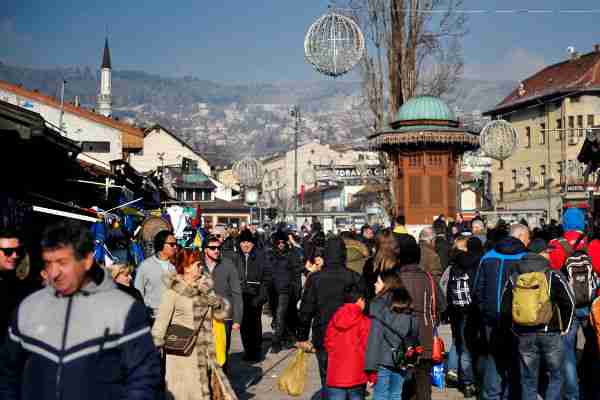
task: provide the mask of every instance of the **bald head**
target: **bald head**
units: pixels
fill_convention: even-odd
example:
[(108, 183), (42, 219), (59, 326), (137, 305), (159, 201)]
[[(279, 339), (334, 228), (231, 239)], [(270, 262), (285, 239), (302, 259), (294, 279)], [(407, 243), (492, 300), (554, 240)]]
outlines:
[(528, 227), (522, 224), (513, 224), (511, 227), (510, 232), (510, 236), (519, 240), (523, 243), (526, 248), (529, 245), (530, 239), (530, 232)]
[(480, 220), (476, 220), (472, 222), (472, 231), (473, 235), (480, 235), (484, 233), (484, 228), (485, 230), (484, 223)]
[(425, 242), (430, 243), (434, 241), (435, 235), (433, 229), (430, 227), (426, 227), (421, 230), (421, 231), (419, 235), (419, 241), (421, 242)]

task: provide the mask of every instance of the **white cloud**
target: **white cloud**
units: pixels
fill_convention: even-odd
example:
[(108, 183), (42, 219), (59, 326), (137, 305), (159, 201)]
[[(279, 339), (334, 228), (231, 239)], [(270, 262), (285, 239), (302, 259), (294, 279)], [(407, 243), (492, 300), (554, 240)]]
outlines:
[(464, 76), (471, 79), (494, 80), (509, 80), (518, 81), (523, 80), (549, 64), (543, 56), (522, 48), (513, 48), (493, 62), (489, 63), (465, 63)]

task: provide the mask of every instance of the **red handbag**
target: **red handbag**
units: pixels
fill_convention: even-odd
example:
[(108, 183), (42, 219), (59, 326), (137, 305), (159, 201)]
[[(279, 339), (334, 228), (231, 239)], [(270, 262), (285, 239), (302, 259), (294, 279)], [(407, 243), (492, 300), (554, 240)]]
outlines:
[(432, 294), (432, 319), (433, 327), (432, 350), (432, 360), (434, 364), (443, 363), (445, 356), (445, 344), (441, 336), (440, 337), (438, 332), (437, 313), (437, 305), (435, 281), (434, 282), (433, 278), (430, 273), (426, 272), (431, 284)]

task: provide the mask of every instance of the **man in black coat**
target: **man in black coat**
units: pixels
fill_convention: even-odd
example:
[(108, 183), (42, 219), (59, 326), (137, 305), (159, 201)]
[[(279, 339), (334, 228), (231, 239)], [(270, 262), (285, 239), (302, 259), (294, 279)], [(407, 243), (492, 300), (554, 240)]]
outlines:
[[(327, 354), (324, 348), (324, 338), (328, 323), (338, 308), (343, 305), (345, 288), (351, 285), (359, 285), (360, 278), (359, 274), (346, 268), (346, 247), (344, 241), (338, 237), (334, 237), (326, 241), (324, 251), (324, 259), (325, 263), (322, 271), (316, 272), (310, 275), (306, 283), (299, 314), (300, 324), (298, 331), (299, 347), (304, 348), (315, 347), (322, 387), (322, 399), (326, 392)], [(306, 341), (312, 324), (312, 345)]]
[(268, 290), (270, 283), (270, 268), (267, 259), (262, 251), (255, 247), (254, 238), (252, 234), (249, 230), (243, 230), (239, 236), (240, 250), (235, 256), (234, 261), (236, 267), (240, 278), (243, 298), (243, 307), (244, 309), (241, 330), (242, 341), (245, 352), (244, 360), (252, 362), (259, 362), (262, 358), (262, 324), (261, 320), (262, 312), (262, 307), (268, 299)]
[(274, 234), (273, 241), (273, 248), (270, 254), (269, 262), (271, 269), (271, 308), (274, 312), (273, 322), (274, 336), (271, 351), (277, 354), (281, 349), (281, 343), (287, 328), (296, 328), (287, 326), (288, 316), (290, 308), (295, 306), (297, 299), (298, 288), (296, 276), (303, 269), (296, 255), (288, 244), (288, 238), (285, 232), (278, 231)]

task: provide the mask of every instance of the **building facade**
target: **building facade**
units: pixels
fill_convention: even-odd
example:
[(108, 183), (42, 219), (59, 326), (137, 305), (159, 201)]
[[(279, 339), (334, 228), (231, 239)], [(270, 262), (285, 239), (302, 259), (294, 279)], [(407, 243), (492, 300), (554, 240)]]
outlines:
[[(563, 205), (572, 197), (587, 198), (586, 188), (582, 188), (584, 166), (577, 161), (577, 156), (585, 139), (586, 130), (600, 122), (600, 47), (596, 46), (593, 52), (582, 55), (573, 52), (567, 60), (547, 67), (521, 82), (515, 90), (493, 109), (484, 113), (495, 119), (503, 119), (511, 123), (518, 133), (518, 147), (514, 154), (505, 161), (493, 161), (492, 168), (491, 191), (496, 210), (544, 210), (550, 218), (559, 218)], [(591, 177), (590, 182), (594, 181), (596, 177)]]

